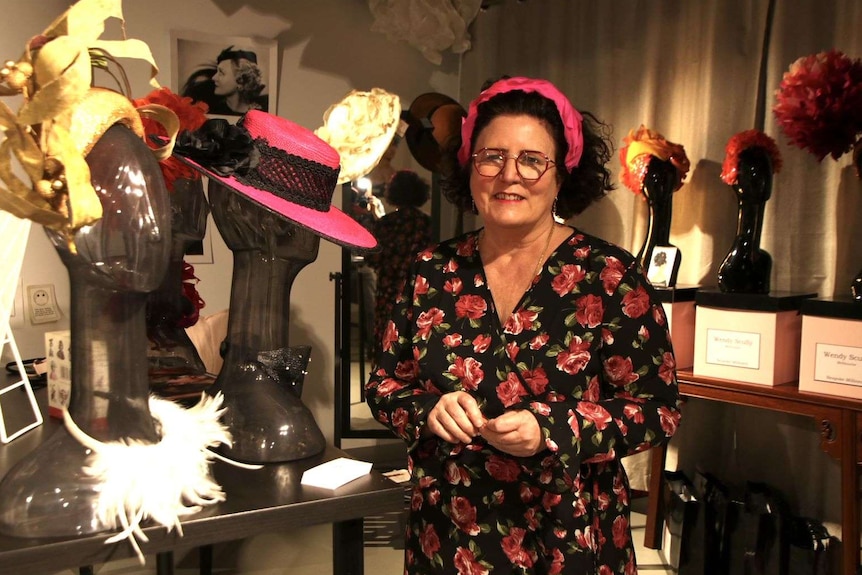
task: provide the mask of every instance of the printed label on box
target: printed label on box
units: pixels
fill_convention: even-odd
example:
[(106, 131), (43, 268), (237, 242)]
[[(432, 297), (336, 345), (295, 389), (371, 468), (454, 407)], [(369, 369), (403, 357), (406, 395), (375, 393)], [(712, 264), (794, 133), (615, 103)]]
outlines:
[(760, 358), (761, 334), (757, 333), (711, 329), (707, 329), (706, 354), (706, 363), (711, 364), (744, 368), (760, 370)]
[(47, 384), (49, 403), (49, 415), (56, 418), (61, 418), (63, 409), (68, 407), (71, 394), (71, 351), (70, 330), (45, 332), (45, 353), (48, 364)]
[(91, 364), (92, 378), (91, 383), (95, 392), (93, 400), (95, 418), (106, 418), (107, 416), (109, 401), (109, 383), (110, 373), (107, 348), (107, 342), (103, 340), (94, 340), (90, 342), (91, 354)]
[(814, 379), (818, 381), (844, 384), (849, 385), (862, 386), (862, 348), (829, 344), (817, 343), (815, 347), (815, 358)]

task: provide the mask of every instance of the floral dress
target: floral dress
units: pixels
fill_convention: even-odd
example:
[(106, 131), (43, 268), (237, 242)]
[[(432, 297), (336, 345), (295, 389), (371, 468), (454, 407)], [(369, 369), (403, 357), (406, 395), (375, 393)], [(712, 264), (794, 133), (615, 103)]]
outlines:
[[(384, 334), (381, 362), (366, 385), (366, 398), (375, 416), (408, 444), (408, 465), (414, 484), (406, 533), (405, 574), (633, 574), (637, 572), (629, 524), (630, 507), (628, 482), (619, 458), (666, 442), (677, 429), (680, 417), (674, 358), (663, 309), (634, 256), (618, 247), (575, 230), (548, 259), (504, 326), (500, 324), (484, 274), (475, 231), (420, 253)], [(435, 436), (422, 437), (427, 416), (441, 394), (458, 390), (474, 395), (486, 417), (493, 418), (507, 410), (525, 409), (535, 414), (545, 439), (545, 449), (531, 457), (516, 457), (497, 450), (478, 437), (468, 444), (450, 444)]]
[(373, 232), (381, 247), (380, 251), (367, 256), (367, 261), (377, 272), (377, 280), (374, 316), (374, 339), (375, 347), (373, 357), (377, 356), (385, 325), (390, 317), (396, 300), (408, 275), (410, 266), (417, 253), (431, 244), (431, 217), (418, 209), (410, 207), (404, 207), (389, 213), (376, 222), (373, 228)]

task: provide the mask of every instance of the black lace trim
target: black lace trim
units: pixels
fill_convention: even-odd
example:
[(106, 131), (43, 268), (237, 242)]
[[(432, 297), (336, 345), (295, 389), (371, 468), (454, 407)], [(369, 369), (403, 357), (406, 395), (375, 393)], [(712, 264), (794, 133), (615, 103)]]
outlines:
[(321, 212), (329, 211), (333, 192), (337, 184), (339, 170), (271, 146), (262, 138), (252, 139), (240, 121), (235, 126), (222, 119), (208, 119), (201, 128), (195, 131), (184, 131), (178, 136), (174, 150), (178, 154), (187, 157), (223, 177), (234, 176), (239, 182), (271, 193), (287, 201)]
[(337, 184), (338, 170), (270, 146), (260, 137), (253, 141), (258, 154), (257, 165), (242, 174), (235, 174), (235, 178), (242, 183), (270, 192), (283, 199), (315, 210), (324, 212), (330, 209), (332, 194)]

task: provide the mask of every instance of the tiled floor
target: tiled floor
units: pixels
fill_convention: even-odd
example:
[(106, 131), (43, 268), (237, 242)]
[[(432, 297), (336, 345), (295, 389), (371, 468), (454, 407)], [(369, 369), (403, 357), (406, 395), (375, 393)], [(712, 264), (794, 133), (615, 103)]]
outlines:
[[(333, 575), (331, 560), (331, 528), (326, 524), (295, 531), (269, 534), (234, 543), (216, 546), (214, 554), (214, 575)], [(403, 549), (378, 542), (367, 542), (365, 550), (365, 573), (372, 575), (401, 575)], [(639, 572), (643, 575), (670, 575), (674, 572), (663, 563), (659, 552), (642, 547), (645, 517), (641, 512), (634, 512), (632, 518), (633, 536), (635, 540)], [(146, 566), (141, 566), (132, 560), (119, 561), (95, 567), (94, 572), (100, 575), (156, 575), (154, 558), (148, 557)], [(192, 550), (175, 555), (176, 564), (175, 575), (198, 575), (197, 553)], [(645, 499), (637, 499), (634, 508), (641, 510), (645, 503)], [(69, 570), (56, 573), (58, 575), (78, 575), (76, 571)], [(374, 519), (368, 522), (373, 531)]]

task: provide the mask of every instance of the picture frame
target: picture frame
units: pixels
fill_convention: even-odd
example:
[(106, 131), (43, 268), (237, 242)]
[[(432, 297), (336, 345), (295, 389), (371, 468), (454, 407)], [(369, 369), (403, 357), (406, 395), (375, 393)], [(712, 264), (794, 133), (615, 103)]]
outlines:
[(197, 242), (193, 242), (187, 249), (183, 259), (190, 264), (214, 264), (212, 240), (212, 218), (208, 215), (205, 234), (201, 240)]
[(655, 246), (650, 255), (647, 276), (648, 280), (656, 287), (675, 287), (680, 261), (680, 254), (679, 249), (673, 246)]
[[(217, 35), (187, 30), (171, 31), (171, 80), (175, 93), (206, 103), (210, 109), (209, 115), (236, 120), (249, 109), (261, 109), (272, 114), (276, 114), (278, 91), (278, 58), (277, 41), (250, 37)], [(216, 72), (222, 68), (222, 78), (216, 78)]]

